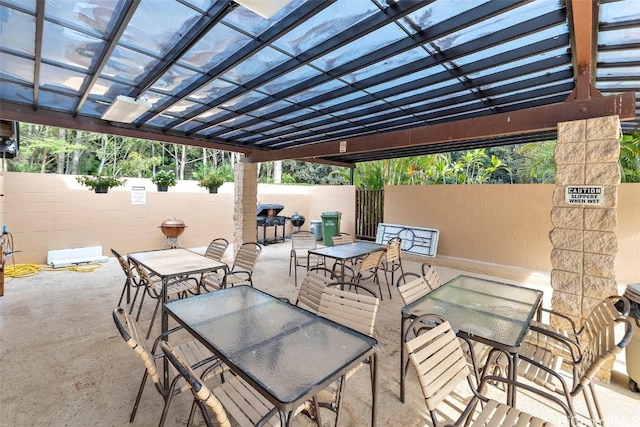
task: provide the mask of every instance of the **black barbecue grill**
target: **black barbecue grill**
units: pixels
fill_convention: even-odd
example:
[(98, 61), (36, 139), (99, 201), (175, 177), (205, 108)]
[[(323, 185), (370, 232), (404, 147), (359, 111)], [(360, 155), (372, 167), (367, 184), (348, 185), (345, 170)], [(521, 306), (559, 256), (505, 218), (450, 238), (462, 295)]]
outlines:
[[(256, 238), (258, 243), (265, 244), (280, 242), (285, 240), (285, 225), (287, 217), (278, 215), (284, 208), (284, 206), (279, 204), (257, 204), (257, 217)], [(267, 238), (267, 227), (274, 227), (274, 238)], [(282, 232), (280, 236), (278, 234), (278, 226), (282, 226)], [(262, 239), (259, 238), (259, 231), (262, 227)]]

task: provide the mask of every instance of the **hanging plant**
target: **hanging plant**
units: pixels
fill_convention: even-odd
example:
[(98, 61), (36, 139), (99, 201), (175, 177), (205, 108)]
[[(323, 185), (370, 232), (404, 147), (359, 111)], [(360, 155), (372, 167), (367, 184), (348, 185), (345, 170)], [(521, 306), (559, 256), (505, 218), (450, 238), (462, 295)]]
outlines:
[(171, 171), (158, 171), (151, 179), (152, 183), (156, 184), (158, 191), (162, 192), (166, 192), (170, 186), (176, 186), (176, 178), (175, 174)]
[(107, 193), (109, 188), (125, 185), (126, 179), (119, 178), (112, 176), (100, 176), (84, 176), (76, 177), (77, 182), (93, 190), (97, 193)]

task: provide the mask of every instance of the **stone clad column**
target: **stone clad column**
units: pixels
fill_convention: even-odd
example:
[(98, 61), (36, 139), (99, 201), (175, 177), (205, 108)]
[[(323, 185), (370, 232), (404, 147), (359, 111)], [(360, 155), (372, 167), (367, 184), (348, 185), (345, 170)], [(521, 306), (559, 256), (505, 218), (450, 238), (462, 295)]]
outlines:
[[(553, 228), (549, 235), (553, 247), (551, 257), (552, 309), (570, 317), (580, 327), (594, 305), (606, 297), (617, 293), (614, 264), (617, 248), (616, 228), (617, 224), (617, 194), (620, 181), (620, 170), (618, 164), (620, 149), (620, 122), (617, 116), (558, 123), (558, 137), (555, 155), (557, 170), (551, 218)], [(569, 204), (565, 200), (566, 186), (603, 186), (602, 205)], [(603, 379), (609, 380), (611, 366), (600, 372)], [(558, 319), (551, 319), (553, 325), (564, 327)]]
[(234, 253), (244, 242), (252, 242), (256, 241), (256, 217), (257, 195), (257, 164), (253, 163), (238, 162), (234, 168)]

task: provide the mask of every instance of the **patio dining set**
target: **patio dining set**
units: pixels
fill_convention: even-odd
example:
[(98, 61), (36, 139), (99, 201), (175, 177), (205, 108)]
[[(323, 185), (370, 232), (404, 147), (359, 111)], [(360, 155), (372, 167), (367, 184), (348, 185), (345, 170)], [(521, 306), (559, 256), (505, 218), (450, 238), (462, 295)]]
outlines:
[[(356, 241), (344, 233), (334, 236), (333, 246), (319, 246), (313, 234), (302, 231), (292, 234), (288, 275), (295, 274), (296, 301), (266, 293), (254, 284), (252, 274), (262, 248), (256, 243), (245, 243), (237, 249), (232, 266), (221, 261), (229, 243), (223, 239), (214, 239), (203, 255), (181, 248), (134, 252), (125, 257), (113, 251), (127, 277), (112, 317), (121, 336), (144, 363), (144, 373), (129, 421), (133, 421), (149, 378), (165, 402), (158, 425), (164, 425), (173, 396), (189, 390), (194, 398), (187, 425), (200, 415), (207, 425), (262, 425), (291, 426), (300, 415), (321, 427), (329, 409), (334, 426), (340, 425), (348, 379), (363, 367), (368, 367), (371, 389), (370, 424), (375, 427), (378, 417), (379, 343), (375, 336), (376, 316), (383, 307), (384, 294), (400, 297), (404, 305), (400, 311), (400, 400), (405, 403), (406, 381), (413, 381), (414, 370), (433, 426), (439, 426), (438, 407), (466, 381), (471, 395), (457, 420), (446, 420), (455, 425), (548, 425), (562, 418), (572, 425), (578, 417), (573, 398), (583, 394), (591, 420), (598, 424), (604, 419), (592, 381), (602, 366), (616, 357), (629, 343), (633, 329), (629, 319), (630, 303), (623, 295), (603, 299), (580, 328), (568, 319), (564, 330), (548, 319), (565, 317), (541, 306), (542, 291), (462, 274), (444, 283), (430, 264), (422, 264), (420, 272), (403, 272), (400, 237), (383, 244)], [(547, 402), (561, 415), (545, 420), (545, 413), (526, 413), (518, 404), (521, 393)], [(157, 299), (146, 336), (138, 326), (145, 296)], [(161, 332), (152, 343), (148, 342), (158, 310), (161, 316)]]

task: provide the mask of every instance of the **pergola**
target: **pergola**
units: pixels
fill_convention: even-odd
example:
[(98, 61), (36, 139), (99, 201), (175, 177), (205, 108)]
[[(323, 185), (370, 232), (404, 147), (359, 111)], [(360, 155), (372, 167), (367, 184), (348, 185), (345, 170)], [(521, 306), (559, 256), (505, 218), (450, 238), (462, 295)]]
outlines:
[[(347, 166), (363, 161), (555, 139), (557, 123), (613, 115), (619, 116), (625, 131), (637, 129), (638, 100), (634, 92), (640, 79), (640, 3), (636, 0), (471, 0), (456, 2), (448, 0), (291, 0), (268, 19), (241, 5), (252, 1), (210, 0), (66, 0), (29, 2), (2, 0), (0, 7), (0, 118), (244, 153), (247, 162), (295, 159)], [(127, 107), (141, 108), (127, 119), (115, 119), (103, 115), (118, 98)]]

